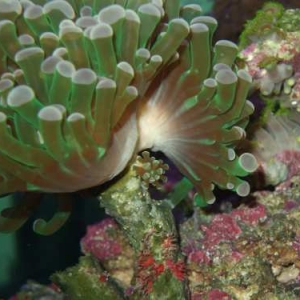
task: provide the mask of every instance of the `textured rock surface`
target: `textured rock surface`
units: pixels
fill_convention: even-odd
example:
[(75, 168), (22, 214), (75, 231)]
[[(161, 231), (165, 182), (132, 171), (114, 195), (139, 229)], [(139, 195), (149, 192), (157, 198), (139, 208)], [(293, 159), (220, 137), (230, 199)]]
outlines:
[[(267, 0), (232, 0), (230, 1), (216, 0), (215, 5), (213, 9), (213, 15), (218, 19), (219, 23), (223, 24), (227, 24), (231, 26), (221, 26), (220, 30), (216, 34), (216, 39), (224, 38), (233, 40), (237, 42), (242, 31), (246, 20), (252, 19), (255, 15), (256, 11), (260, 9)], [(288, 8), (296, 7), (300, 3), (296, 0), (285, 0), (284, 5)]]

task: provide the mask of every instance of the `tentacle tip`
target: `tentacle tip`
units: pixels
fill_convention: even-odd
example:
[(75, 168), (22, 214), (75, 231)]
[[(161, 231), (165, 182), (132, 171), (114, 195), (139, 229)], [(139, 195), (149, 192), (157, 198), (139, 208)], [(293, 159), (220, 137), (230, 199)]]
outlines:
[(194, 195), (194, 201), (198, 207), (206, 207), (208, 203), (197, 193)]
[(238, 50), (238, 46), (234, 43), (228, 40), (220, 40), (214, 45), (219, 46), (221, 46), (236, 49), (234, 50)]
[(229, 85), (234, 83), (237, 82), (237, 77), (235, 73), (229, 69), (222, 69), (218, 71), (215, 77), (215, 78), (217, 81), (218, 82), (225, 85)]
[(236, 192), (239, 196), (244, 197), (248, 196), (250, 192), (250, 186), (248, 182), (245, 181), (243, 182), (236, 188)]
[(45, 220), (41, 219), (36, 219), (38, 220), (35, 220), (32, 227), (34, 232), (40, 235), (51, 235), (45, 231), (45, 227), (47, 226), (47, 222)]
[(248, 82), (249, 83), (253, 82), (252, 81), (252, 78), (250, 74), (244, 69), (241, 69), (240, 71), (239, 69), (237, 73), (239, 78)]
[(250, 153), (244, 153), (240, 156), (239, 161), (240, 164), (247, 172), (251, 173), (258, 169), (258, 165), (259, 166), (257, 161), (254, 155)]

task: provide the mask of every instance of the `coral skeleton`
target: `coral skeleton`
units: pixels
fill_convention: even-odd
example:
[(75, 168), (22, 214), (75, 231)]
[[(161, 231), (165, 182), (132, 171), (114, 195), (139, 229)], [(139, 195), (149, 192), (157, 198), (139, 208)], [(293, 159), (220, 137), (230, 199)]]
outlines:
[[(238, 156), (234, 150), (238, 141), (244, 137), (249, 115), (253, 112), (253, 105), (246, 99), (251, 80), (250, 74), (243, 70), (238, 70), (234, 63), (238, 48), (232, 42), (221, 40), (212, 47), (212, 37), (217, 25), (216, 20), (210, 17), (201, 16), (201, 7), (195, 4), (180, 6), (180, 0), (67, 1), (57, 0), (51, 1), (5, 0), (0, 2), (0, 141), (0, 194), (22, 191), (69, 193), (100, 185), (112, 179), (130, 165), (138, 153), (145, 149), (163, 152), (193, 184), (197, 191), (196, 203), (212, 203), (215, 199), (213, 191), (215, 186), (236, 191), (238, 195), (245, 196), (250, 192), (249, 184), (240, 178), (255, 170), (257, 166), (255, 158), (249, 152)], [(66, 197), (62, 197), (61, 205), (51, 224), (62, 223), (67, 218), (71, 205)], [(31, 199), (17, 209), (23, 209), (23, 223), (34, 206), (39, 202), (35, 199)], [(46, 223), (40, 220), (34, 225), (37, 232), (45, 230)], [(9, 209), (2, 213), (3, 217), (18, 213)]]

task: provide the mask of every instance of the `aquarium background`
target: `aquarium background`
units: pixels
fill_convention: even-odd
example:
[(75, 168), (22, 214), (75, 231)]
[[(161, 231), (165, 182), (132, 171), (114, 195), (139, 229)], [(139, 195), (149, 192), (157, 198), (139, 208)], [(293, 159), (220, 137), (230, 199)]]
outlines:
[[(49, 276), (54, 272), (75, 264), (80, 256), (80, 246), (79, 241), (85, 233), (87, 225), (94, 223), (102, 219), (104, 215), (104, 211), (100, 208), (97, 200), (87, 199), (86, 201), (74, 193), (74, 210), (69, 220), (62, 229), (50, 236), (44, 237), (33, 232), (32, 225), (36, 217), (30, 218), (26, 224), (14, 234), (0, 234), (0, 297), (5, 299), (18, 290), (20, 286), (30, 279), (45, 283), (49, 282)], [(48, 220), (56, 207), (55, 195), (48, 194), (44, 200), (35, 215)], [(15, 195), (6, 197), (0, 201), (0, 209), (11, 206), (15, 202), (23, 195)]]

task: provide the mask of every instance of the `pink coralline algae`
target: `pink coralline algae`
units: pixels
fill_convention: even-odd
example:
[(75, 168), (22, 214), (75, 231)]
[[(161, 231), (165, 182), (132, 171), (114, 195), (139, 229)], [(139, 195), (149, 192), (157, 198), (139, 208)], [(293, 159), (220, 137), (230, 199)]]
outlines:
[[(244, 223), (251, 226), (256, 225), (267, 218), (265, 207), (260, 204), (258, 204), (253, 207), (245, 207), (236, 209), (230, 214), (218, 214), (214, 216), (209, 225), (202, 225), (201, 229), (204, 235), (203, 239), (199, 243), (198, 248), (195, 242), (193, 247), (191, 245), (184, 248), (186, 254), (190, 262), (208, 265), (211, 263), (211, 258), (215, 252), (216, 246), (223, 242), (227, 243), (238, 239), (242, 233), (242, 230), (239, 223)], [(230, 259), (239, 260), (243, 255), (238, 251), (231, 247)]]
[(231, 300), (232, 298), (225, 292), (221, 291), (217, 289), (215, 289), (211, 291), (208, 294), (208, 300)]
[[(211, 264), (213, 255), (214, 255), (217, 246), (222, 242), (231, 244), (231, 242), (238, 239), (242, 233), (241, 225), (244, 224), (248, 226), (254, 226), (265, 220), (267, 217), (265, 206), (257, 204), (252, 207), (241, 207), (236, 209), (230, 214), (218, 214), (213, 217), (209, 224), (201, 225), (201, 232), (203, 233), (203, 237), (199, 237), (199, 239), (194, 240), (190, 240), (188, 244), (183, 247), (184, 251), (188, 258), (189, 262), (197, 264), (202, 264), (207, 265)], [(240, 260), (243, 255), (239, 251), (235, 251), (234, 247), (230, 247), (230, 255), (229, 259), (232, 259), (236, 261)]]
[[(291, 178), (295, 176), (300, 174), (300, 163), (299, 165), (300, 157), (300, 151), (290, 150), (286, 150), (277, 154), (275, 159), (276, 159), (287, 167), (288, 172), (287, 175), (287, 184), (291, 183), (290, 182)], [(284, 185), (285, 187), (286, 185), (286, 184)]]
[(214, 247), (214, 246), (219, 244), (222, 241), (234, 240), (235, 239), (240, 235), (241, 231), (240, 227), (238, 225), (234, 219), (230, 215), (224, 214), (219, 214), (221, 215), (216, 215), (209, 226), (202, 226), (202, 229), (205, 235), (205, 237), (203, 243), (204, 247), (209, 249)]
[(118, 282), (122, 287), (127, 288), (129, 287), (134, 271), (134, 266), (135, 256), (133, 248), (130, 245), (127, 238), (114, 220), (110, 218), (106, 218), (100, 222), (93, 225), (88, 226), (86, 235), (81, 239), (81, 249), (84, 254), (90, 257), (92, 257), (99, 261), (106, 271), (99, 276), (99, 281), (103, 282), (107, 281), (109, 276)]
[(287, 201), (286, 202), (284, 206), (284, 210), (288, 212), (294, 209), (299, 207), (299, 203), (295, 201), (292, 199)]
[(253, 207), (239, 208), (235, 210), (232, 212), (232, 216), (237, 220), (239, 220), (249, 225), (256, 225), (267, 217), (266, 214), (266, 210), (264, 206), (260, 204), (257, 204), (257, 205)]
[[(189, 255), (188, 254), (188, 259), (189, 261), (200, 265), (200, 264), (204, 264), (208, 265), (211, 261), (210, 257), (204, 252), (206, 251), (200, 250), (194, 250), (196, 251), (191, 251)], [(186, 252), (188, 252), (187, 250)]]
[(122, 253), (122, 247), (120, 241), (117, 236), (116, 231), (118, 231), (118, 227), (115, 221), (112, 219), (107, 218), (99, 223), (87, 227), (87, 233), (81, 241), (81, 245), (82, 251), (86, 254), (90, 253), (101, 261), (104, 260), (112, 259), (116, 257)]
[(227, 293), (222, 291), (218, 289), (214, 289), (212, 290), (204, 293), (196, 294), (192, 296), (192, 300), (231, 300), (232, 298)]
[[(289, 299), (294, 300), (299, 299), (295, 292), (300, 282), (300, 255), (299, 206), (295, 205), (290, 210), (286, 211), (287, 202), (292, 201), (297, 204), (300, 198), (286, 197), (281, 193), (266, 191), (252, 193), (253, 201), (243, 204), (227, 213), (214, 213), (204, 210), (199, 212), (180, 226), (182, 247), (187, 259), (187, 274), (192, 300), (259, 299), (264, 295), (266, 299)], [(288, 187), (289, 192), (292, 187)]]
[(293, 247), (297, 252), (299, 255), (300, 257), (300, 235), (298, 236), (296, 236), (295, 240), (293, 242)]

